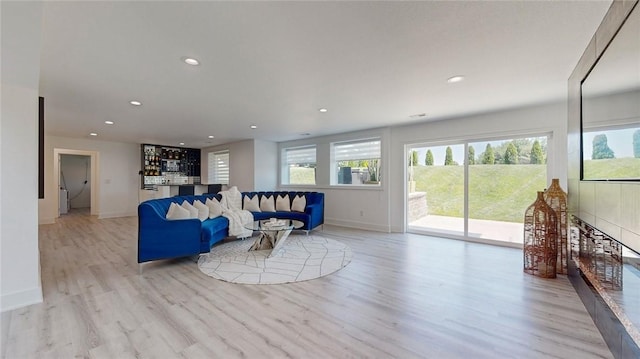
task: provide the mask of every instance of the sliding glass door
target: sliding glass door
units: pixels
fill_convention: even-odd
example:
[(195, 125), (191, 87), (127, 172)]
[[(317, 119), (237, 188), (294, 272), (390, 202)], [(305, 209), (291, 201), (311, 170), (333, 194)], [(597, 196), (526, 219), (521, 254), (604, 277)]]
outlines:
[(535, 200), (537, 191), (545, 189), (547, 181), (547, 135), (480, 141), (466, 141), (444, 145), (432, 146), (428, 144), (419, 144), (408, 146), (407, 222), (409, 231), (475, 239), (522, 243), (523, 217), (526, 207)]
[(410, 146), (408, 153), (408, 189), (407, 210), (409, 227), (436, 233), (457, 236), (465, 236), (464, 212), (465, 204), (464, 165), (465, 144), (453, 143), (452, 144), (435, 146), (421, 145)]

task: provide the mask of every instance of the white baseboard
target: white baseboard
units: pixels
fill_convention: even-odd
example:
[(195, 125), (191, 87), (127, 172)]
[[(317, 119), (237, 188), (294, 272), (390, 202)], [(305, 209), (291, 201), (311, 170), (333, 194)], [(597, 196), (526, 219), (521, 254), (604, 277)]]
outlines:
[(37, 287), (28, 290), (6, 294), (2, 294), (0, 297), (1, 312), (9, 311), (15, 309), (21, 308), (26, 306), (43, 302), (42, 289), (41, 287)]
[(374, 231), (388, 233), (390, 233), (390, 225), (384, 225), (372, 223), (363, 222), (347, 220), (333, 218), (329, 218), (325, 217), (325, 224), (351, 228), (353, 228)]
[(39, 225), (50, 224), (54, 224), (55, 222), (55, 218), (38, 218), (38, 223)]

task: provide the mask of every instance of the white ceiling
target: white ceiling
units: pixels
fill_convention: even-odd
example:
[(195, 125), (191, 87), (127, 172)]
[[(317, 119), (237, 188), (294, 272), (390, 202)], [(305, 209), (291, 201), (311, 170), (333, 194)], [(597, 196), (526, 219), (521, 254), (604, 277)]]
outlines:
[[(46, 126), (48, 134), (88, 138), (89, 131), (100, 134), (96, 139), (170, 145), (185, 142), (187, 147), (203, 147), (249, 138), (279, 141), (302, 138), (302, 132), (315, 136), (419, 121), (444, 119), (565, 98), (568, 78), (608, 8), (611, 1), (373, 2), (354, 2), (45, 2), (44, 11), (40, 90), (46, 101)], [(185, 55), (200, 59), (201, 65), (193, 68), (180, 61)], [(467, 76), (462, 83), (448, 84), (447, 78), (459, 74)], [(408, 116), (426, 112), (427, 118), (415, 119)], [(144, 105), (133, 107), (128, 102), (135, 99)], [(105, 120), (115, 121), (115, 126), (104, 125)], [(250, 131), (250, 123), (260, 127)], [(320, 114), (322, 106), (330, 111)]]

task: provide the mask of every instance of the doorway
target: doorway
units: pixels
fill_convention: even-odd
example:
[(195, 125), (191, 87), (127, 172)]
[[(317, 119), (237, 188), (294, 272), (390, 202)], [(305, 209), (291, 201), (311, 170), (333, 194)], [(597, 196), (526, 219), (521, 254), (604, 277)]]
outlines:
[(91, 189), (90, 174), (90, 156), (82, 155), (60, 154), (59, 203), (59, 214), (62, 215), (71, 213), (78, 214), (89, 214), (91, 207), (91, 200), (90, 193)]
[(75, 150), (67, 149), (54, 149), (54, 177), (56, 180), (56, 189), (54, 193), (55, 202), (57, 207), (57, 217), (71, 213), (90, 215), (98, 215), (99, 206), (97, 193), (99, 193), (98, 168), (98, 152), (94, 151)]

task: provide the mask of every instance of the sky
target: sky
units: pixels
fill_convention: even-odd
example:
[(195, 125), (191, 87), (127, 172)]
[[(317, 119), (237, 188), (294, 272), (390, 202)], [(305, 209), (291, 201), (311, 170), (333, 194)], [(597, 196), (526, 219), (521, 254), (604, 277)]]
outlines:
[[(427, 150), (431, 149), (434, 159), (434, 165), (444, 165), (444, 161), (446, 153), (446, 148), (450, 146), (452, 150), (453, 160), (462, 165), (465, 157), (464, 152), (464, 144), (452, 145), (435, 146), (425, 146), (413, 148), (412, 149), (418, 152), (418, 165), (424, 165)], [(506, 140), (488, 141), (482, 141), (469, 143), (469, 145), (474, 147), (476, 159), (484, 150), (489, 142), (493, 148), (499, 147), (502, 143), (511, 141), (511, 139)]]
[(613, 151), (616, 158), (633, 158), (633, 133), (640, 128), (639, 126), (635, 128), (629, 128), (625, 129), (601, 131), (587, 132), (583, 133), (583, 158), (586, 160), (592, 159), (593, 139), (596, 135), (603, 134), (607, 135), (607, 144)]

